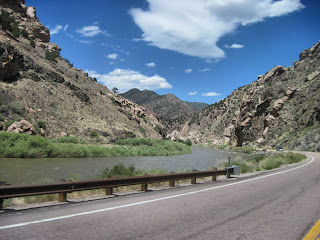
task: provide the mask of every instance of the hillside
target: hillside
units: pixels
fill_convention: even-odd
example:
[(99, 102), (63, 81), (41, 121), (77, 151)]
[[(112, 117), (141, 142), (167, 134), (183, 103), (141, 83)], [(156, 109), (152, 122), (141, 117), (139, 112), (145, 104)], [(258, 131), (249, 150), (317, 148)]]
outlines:
[(50, 31), (40, 23), (37, 17), (35, 8), (25, 6), (25, 2), (20, 0), (0, 0), (1, 11), (0, 40), (0, 130), (6, 130), (11, 123), (24, 118), (33, 125), (38, 132), (50, 137), (55, 137), (68, 134), (87, 139), (92, 139), (104, 142), (112, 142), (120, 138), (132, 137), (134, 136), (160, 139), (162, 126), (155, 116), (146, 111), (146, 109), (113, 93), (105, 86), (98, 83), (81, 70), (74, 67), (68, 60), (61, 57), (60, 52), (61, 48), (54, 43), (50, 43)]
[(172, 94), (160, 95), (152, 91), (146, 90), (141, 91), (138, 89), (132, 89), (120, 95), (138, 104), (146, 107), (153, 111), (160, 119), (167, 128), (172, 127), (175, 123), (179, 122), (183, 122), (186, 116), (196, 113), (209, 105), (205, 103), (189, 102), (185, 102), (181, 100)]
[(289, 67), (285, 67), (277, 66), (263, 75), (258, 76), (258, 80), (246, 86), (240, 88), (232, 92), (230, 96), (219, 102), (209, 106), (203, 110), (200, 114), (194, 116), (171, 132), (168, 136), (173, 139), (184, 139), (189, 138), (196, 142), (204, 142), (208, 140), (216, 144), (230, 144), (239, 146), (248, 145), (263, 147), (267, 146), (272, 147), (282, 146), (290, 149), (307, 150), (315, 150), (320, 151), (320, 55), (320, 42), (309, 49), (302, 52), (299, 61), (295, 61), (293, 66)]

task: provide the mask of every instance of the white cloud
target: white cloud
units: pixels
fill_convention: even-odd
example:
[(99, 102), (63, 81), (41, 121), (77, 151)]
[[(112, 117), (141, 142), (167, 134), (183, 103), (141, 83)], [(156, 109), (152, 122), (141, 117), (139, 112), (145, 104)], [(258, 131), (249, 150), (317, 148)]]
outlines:
[(263, 21), (268, 18), (282, 16), (304, 8), (303, 4), (298, 0), (280, 0), (276, 1), (270, 0), (176, 0), (147, 0), (149, 4), (148, 10), (144, 10), (139, 8), (131, 9), (130, 12), (136, 24), (140, 27), (143, 32), (141, 38), (149, 44), (163, 49), (167, 49), (179, 52), (183, 54), (204, 58), (223, 58), (225, 53), (217, 44), (220, 38), (235, 31), (239, 25), (245, 25)]
[(111, 36), (107, 32), (100, 29), (99, 26), (95, 25), (98, 24), (95, 22), (94, 24), (89, 26), (85, 26), (80, 29), (77, 29), (76, 32), (78, 32), (80, 34), (85, 37), (91, 37), (98, 36), (96, 35), (102, 34), (106, 36)]
[(153, 62), (149, 62), (151, 63), (146, 63), (146, 66), (151, 67), (155, 67), (155, 63)]
[(202, 72), (211, 71), (211, 69), (205, 68), (206, 69), (201, 69), (198, 71)]
[(185, 69), (185, 73), (191, 73), (192, 71), (192, 69)]
[(107, 74), (99, 74), (94, 71), (90, 71), (86, 70), (91, 77), (97, 77), (98, 81), (102, 83), (110, 88), (117, 87), (120, 92), (125, 92), (133, 88), (153, 90), (165, 88), (172, 88), (172, 86), (167, 82), (165, 78), (155, 75), (151, 77), (146, 76), (136, 71), (128, 69), (117, 69)]
[(63, 28), (63, 26), (61, 25), (57, 25), (52, 29), (50, 29), (50, 35), (53, 35), (59, 33)]
[(231, 45), (224, 45), (225, 48), (235, 48), (236, 49), (245, 47), (243, 46), (245, 45), (237, 44), (233, 44)]
[(195, 92), (189, 92), (188, 95), (192, 95), (190, 96), (195, 95), (197, 94), (196, 90)]
[(85, 44), (92, 44), (95, 42), (93, 41), (81, 40), (75, 39), (75, 41)]
[(141, 38), (133, 38), (132, 41), (137, 41), (135, 42), (142, 41), (144, 40)]
[(117, 59), (118, 55), (114, 53), (115, 54), (109, 54), (107, 57), (110, 59)]
[(209, 92), (207, 93), (203, 93), (202, 96), (218, 96), (222, 94), (214, 92)]
[(63, 31), (66, 31), (68, 29), (69, 25), (67, 23), (64, 27)]

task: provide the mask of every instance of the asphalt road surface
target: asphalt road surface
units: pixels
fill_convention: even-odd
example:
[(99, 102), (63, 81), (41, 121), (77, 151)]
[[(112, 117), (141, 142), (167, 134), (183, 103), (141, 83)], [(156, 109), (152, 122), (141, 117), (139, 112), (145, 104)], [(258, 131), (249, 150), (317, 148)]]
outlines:
[(298, 164), (267, 172), (247, 178), (242, 178), (194, 185), (187, 187), (178, 187), (167, 190), (157, 191), (99, 200), (17, 211), (0, 213), (0, 239), (121, 239), (265, 239), (302, 239), (320, 218), (320, 153), (307, 153), (309, 159)]

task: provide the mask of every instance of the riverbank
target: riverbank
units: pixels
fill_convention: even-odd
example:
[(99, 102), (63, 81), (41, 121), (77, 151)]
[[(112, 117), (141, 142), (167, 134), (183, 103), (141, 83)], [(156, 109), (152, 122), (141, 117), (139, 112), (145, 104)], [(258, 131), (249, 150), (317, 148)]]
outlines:
[(127, 140), (119, 140), (115, 145), (108, 147), (97, 144), (85, 144), (85, 142), (72, 137), (67, 137), (55, 139), (49, 139), (38, 136), (32, 136), (24, 134), (14, 133), (0, 132), (0, 158), (65, 158), (74, 157), (78, 158), (89, 157), (107, 157), (130, 156), (163, 156), (187, 154), (192, 152), (191, 146), (183, 143), (166, 140), (143, 139), (139, 138)]

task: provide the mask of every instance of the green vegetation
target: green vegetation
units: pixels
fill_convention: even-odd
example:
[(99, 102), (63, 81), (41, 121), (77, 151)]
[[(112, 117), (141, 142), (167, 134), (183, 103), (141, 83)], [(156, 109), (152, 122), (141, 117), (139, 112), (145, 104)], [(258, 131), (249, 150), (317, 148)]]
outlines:
[(87, 142), (83, 140), (80, 140), (75, 137), (71, 136), (65, 136), (57, 138), (51, 140), (52, 143), (66, 143), (81, 144), (86, 144)]
[[(262, 154), (259, 154), (251, 156), (248, 160), (244, 161), (233, 161), (232, 160), (231, 165), (235, 165), (240, 166), (240, 169), (241, 173), (245, 173), (249, 172), (258, 171), (263, 170), (261, 169), (270, 170), (276, 168), (277, 168), (283, 165), (296, 163), (301, 161), (306, 158), (306, 156), (301, 154), (288, 152), (289, 153), (271, 153), (266, 155)], [(228, 167), (228, 163), (224, 163), (224, 167)]]
[(185, 154), (191, 153), (192, 149), (188, 146), (184, 144), (168, 141), (148, 139), (147, 140), (141, 139), (132, 139), (122, 140), (128, 142), (123, 142), (119, 141), (117, 146), (107, 147), (96, 145), (81, 145), (82, 141), (70, 136), (50, 140), (39, 136), (32, 136), (24, 134), (0, 132), (0, 157), (15, 158), (27, 158), (50, 157), (101, 157), (124, 156), (163, 156)]
[(249, 154), (251, 154), (256, 151), (254, 148), (247, 146), (240, 147), (236, 147), (229, 145), (222, 145), (210, 144), (209, 147), (214, 148), (220, 149), (224, 149), (232, 151), (244, 153)]
[(55, 52), (46, 51), (45, 56), (46, 59), (50, 61), (55, 61), (57, 57), (58, 59), (59, 55), (59, 54)]
[(36, 45), (34, 41), (34, 40), (30, 39), (29, 42), (31, 47), (32, 46), (34, 49)]
[(90, 133), (90, 137), (93, 138), (94, 138), (98, 137), (98, 133), (95, 131), (91, 131)]

